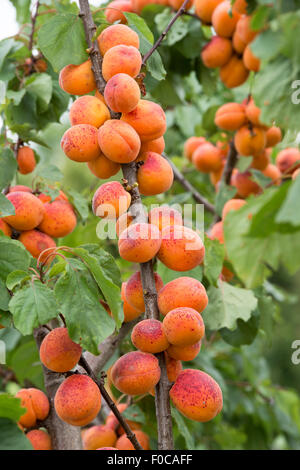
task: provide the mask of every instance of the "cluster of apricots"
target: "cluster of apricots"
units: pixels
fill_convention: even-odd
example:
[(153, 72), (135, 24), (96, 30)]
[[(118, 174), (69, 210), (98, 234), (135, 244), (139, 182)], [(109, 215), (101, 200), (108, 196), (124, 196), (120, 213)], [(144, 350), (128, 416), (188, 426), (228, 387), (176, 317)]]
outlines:
[(51, 249), (55, 249), (56, 243), (54, 239), (66, 236), (75, 229), (77, 222), (76, 214), (66, 195), (61, 191), (55, 200), (51, 202), (51, 197), (44, 193), (39, 192), (33, 193), (32, 189), (26, 186), (18, 185), (9, 188), (9, 192), (6, 196), (13, 206), (16, 214), (0, 218), (0, 229), (6, 236), (15, 238), (21, 242), (34, 258), (39, 258), (42, 252), (46, 250), (39, 259), (43, 262), (51, 262)]
[(219, 68), (220, 78), (227, 88), (233, 88), (241, 85), (247, 80), (250, 71), (258, 72), (260, 68), (260, 59), (255, 56), (251, 49), (251, 43), (257, 35), (259, 31), (254, 31), (251, 25), (252, 18), (247, 13), (247, 1), (243, 0), (236, 0), (232, 6), (231, 0), (195, 0), (195, 13), (205, 24), (212, 25), (215, 34), (210, 41), (204, 47), (201, 54), (202, 60), (205, 66), (209, 68)]
[(28, 146), (20, 146), (18, 149), (17, 154), (16, 161), (17, 159), (18, 169), (19, 173), (24, 175), (29, 174), (33, 172), (36, 166), (36, 161), (34, 151)]

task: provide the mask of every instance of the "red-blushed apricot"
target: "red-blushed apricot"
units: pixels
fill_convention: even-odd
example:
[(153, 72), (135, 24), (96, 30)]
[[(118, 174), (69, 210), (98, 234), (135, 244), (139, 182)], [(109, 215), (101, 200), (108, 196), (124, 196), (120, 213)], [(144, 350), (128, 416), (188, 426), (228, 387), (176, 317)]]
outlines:
[(300, 153), (298, 149), (290, 147), (285, 149), (280, 152), (279, 153), (276, 158), (276, 165), (280, 172), (286, 174), (292, 174), (299, 166), (300, 168)]
[(270, 162), (270, 158), (269, 154), (266, 149), (260, 153), (256, 155), (254, 155), (251, 165), (251, 169), (252, 168), (262, 171), (265, 169)]
[(160, 155), (154, 152), (147, 152), (139, 157), (137, 161), (142, 165), (138, 167), (137, 176), (137, 181), (139, 186), (139, 190), (142, 195), (149, 196), (163, 193), (169, 190), (173, 183), (174, 176), (172, 167), (166, 159)]
[(161, 207), (156, 207), (152, 209), (149, 213), (149, 223), (156, 225), (159, 229), (161, 231), (164, 227), (172, 225), (183, 225), (183, 221), (181, 213), (175, 209), (168, 206), (159, 206)]
[(98, 142), (98, 129), (90, 124), (78, 124), (68, 129), (64, 134), (61, 141), (61, 147), (66, 156), (70, 159), (77, 162), (87, 162), (96, 158), (100, 156), (101, 154), (100, 148)]
[(88, 60), (79, 65), (73, 65), (73, 64), (65, 66), (61, 71), (59, 75), (59, 84), (62, 89), (66, 92), (73, 95), (84, 95), (91, 92), (96, 89), (96, 84), (93, 72), (91, 68), (91, 61), (89, 58)]
[(126, 283), (122, 283), (121, 294), (121, 298), (123, 302), (124, 322), (125, 323), (127, 323), (139, 317), (143, 312), (136, 309), (129, 304), (126, 299), (125, 293), (126, 287)]
[[(119, 450), (135, 450), (133, 445), (124, 433), (117, 441), (116, 444), (116, 449)], [(135, 430), (135, 435), (139, 443), (144, 450), (148, 450), (150, 449), (149, 444), (149, 438), (144, 432), (140, 430)]]
[(298, 176), (300, 173), (300, 169), (297, 169), (297, 170), (293, 172), (292, 177), (293, 180), (295, 180)]
[(52, 202), (44, 204), (45, 212), (43, 219), (38, 228), (41, 231), (54, 238), (64, 237), (72, 232), (75, 228), (77, 223), (77, 219), (75, 213), (71, 204), (66, 201), (62, 200), (56, 200)]
[(243, 54), (244, 51), (247, 45), (242, 39), (239, 34), (237, 30), (236, 30), (232, 38), (232, 42), (233, 48), (239, 55)]
[(140, 14), (144, 8), (145, 7), (148, 5), (154, 4), (163, 5), (168, 5), (168, 0), (132, 0), (132, 4), (133, 10), (135, 13)]
[(46, 395), (41, 391), (32, 387), (27, 389), (20, 389), (16, 395), (16, 397), (21, 399), (21, 407), (26, 408), (26, 412), (20, 417), (19, 423), (25, 428), (33, 428), (36, 424), (37, 420), (44, 420), (48, 416), (50, 407), (48, 399)]
[(224, 236), (223, 225), (223, 221), (221, 221), (214, 224), (210, 231), (209, 238), (213, 240), (217, 240), (222, 244), (224, 244)]
[(223, 66), (228, 62), (232, 55), (233, 50), (232, 47), (232, 43), (230, 39), (218, 36), (214, 36), (203, 48), (201, 54), (202, 61), (206, 67), (211, 68), (215, 68)]
[[(37, 230), (31, 230), (22, 232), (18, 239), (21, 242), (34, 258), (38, 259), (40, 257), (41, 263), (46, 262), (47, 257), (51, 254), (49, 248), (56, 249), (56, 244), (54, 240), (48, 235)], [(41, 256), (39, 255), (45, 250), (48, 250)], [(49, 262), (52, 260), (49, 258)]]
[(252, 175), (250, 171), (241, 172), (237, 171), (239, 172), (234, 173), (232, 177), (232, 185), (236, 187), (238, 193), (241, 197), (246, 198), (250, 195), (252, 194), (256, 195), (261, 193), (262, 189), (256, 182), (252, 180)]
[(250, 128), (247, 126), (242, 126), (236, 133), (234, 138), (234, 142), (236, 149), (240, 155), (247, 156), (252, 156), (260, 154), (264, 150), (266, 143), (266, 135), (265, 131), (261, 128), (257, 127)]
[(237, 55), (233, 54), (230, 60), (220, 70), (220, 77), (225, 86), (229, 88), (234, 88), (239, 86), (243, 84), (247, 79), (249, 75), (249, 70), (245, 66), (242, 59), (240, 59)]
[(116, 119), (112, 119), (105, 122), (105, 124), (99, 129), (98, 136), (98, 140), (100, 148), (104, 155), (111, 160), (118, 163), (129, 163), (135, 160), (140, 150), (140, 145), (141, 145), (139, 136), (135, 130), (127, 123)]
[(0, 231), (2, 231), (6, 236), (11, 237), (12, 235), (12, 230), (10, 226), (3, 220), (0, 217)]
[(191, 361), (195, 359), (198, 355), (200, 351), (201, 347), (201, 341), (198, 342), (187, 346), (180, 346), (170, 345), (168, 349), (167, 350), (167, 354), (172, 358), (181, 361)]
[(118, 237), (119, 237), (123, 230), (124, 230), (130, 226), (134, 219), (134, 217), (128, 212), (126, 212), (119, 217), (116, 223), (116, 232)]
[[(143, 293), (143, 288), (142, 284), (141, 275), (139, 271), (135, 272), (128, 280), (126, 284), (125, 294), (127, 302), (131, 305), (136, 309), (142, 312), (145, 312), (145, 307)], [(160, 276), (156, 273), (154, 273), (154, 277), (156, 289), (157, 293), (161, 290), (163, 286), (163, 282)]]
[(98, 426), (93, 426), (88, 429), (84, 434), (83, 439), (83, 450), (95, 450), (100, 447), (106, 447), (104, 446), (111, 447), (116, 443), (117, 437), (116, 433), (109, 426), (103, 425), (96, 425)]
[(34, 430), (30, 431), (26, 434), (27, 440), (28, 438), (32, 445), (34, 450), (42, 450), (40, 451), (48, 450), (52, 450), (52, 446), (51, 439), (49, 435), (46, 431), (40, 429), (38, 430)]
[[(263, 175), (269, 178), (274, 182), (279, 185), (281, 181), (280, 182), (281, 173), (279, 169), (278, 169), (276, 165), (270, 163), (266, 168), (262, 171)], [(293, 175), (294, 177), (294, 174)]]
[(22, 146), (24, 147), (19, 148), (17, 154), (18, 171), (22, 174), (25, 175), (30, 173), (35, 169), (36, 163), (34, 152), (31, 148), (27, 146)]
[(94, 159), (89, 162), (87, 162), (88, 167), (93, 174), (98, 178), (103, 179), (107, 179), (117, 174), (121, 168), (120, 164), (113, 161), (109, 159), (102, 154), (100, 156), (95, 159)]
[(108, 27), (103, 30), (98, 38), (98, 42), (100, 51), (103, 57), (110, 48), (119, 45), (123, 45), (137, 47), (135, 48), (139, 49), (139, 38), (137, 33), (127, 26), (123, 24), (116, 24)]
[(150, 141), (144, 142), (141, 145), (140, 154), (143, 154), (147, 152), (154, 152), (160, 154), (162, 154), (165, 148), (165, 141), (163, 136), (162, 136), (158, 138)]
[(61, 327), (52, 330), (42, 341), (40, 349), (40, 358), (45, 367), (55, 372), (67, 372), (74, 368), (81, 356), (82, 350), (81, 346), (72, 341), (69, 336), (67, 328)]
[(134, 327), (131, 334), (131, 340), (134, 346), (138, 349), (143, 352), (156, 354), (166, 350), (169, 346), (169, 343), (164, 332), (162, 324), (159, 320), (153, 319), (146, 319), (141, 321), (136, 325)]
[(192, 161), (192, 156), (195, 150), (201, 145), (208, 142), (206, 140), (204, 137), (191, 137), (185, 142), (184, 147), (184, 156), (190, 161)]
[(219, 4), (223, 2), (223, 0), (196, 0), (194, 1), (195, 11), (196, 15), (204, 22), (202, 23), (210, 24), (212, 20), (212, 16), (214, 11)]
[(225, 0), (217, 6), (213, 12), (212, 17), (212, 24), (216, 32), (219, 36), (227, 38), (231, 38), (235, 30), (238, 21), (241, 16), (235, 11), (231, 10), (231, 5), (230, 1)]
[(274, 147), (279, 143), (281, 142), (282, 138), (282, 133), (280, 128), (275, 126), (271, 126), (266, 132), (266, 147)]
[(252, 42), (256, 36), (257, 36), (258, 32), (253, 30), (251, 26), (252, 17), (246, 15), (242, 15), (239, 19), (236, 25), (236, 30), (238, 34), (244, 43), (248, 44)]
[(173, 280), (166, 284), (158, 293), (158, 306), (161, 314), (165, 316), (170, 311), (180, 307), (185, 307), (192, 308), (200, 313), (206, 308), (208, 301), (206, 290), (200, 281), (190, 277), (180, 277)]
[(223, 404), (222, 392), (221, 389), (215, 380), (207, 374), (199, 370), (186, 369), (180, 373), (175, 383), (170, 391), (170, 397), (175, 407), (185, 416), (190, 419), (200, 422), (207, 422), (214, 418), (222, 410)]
[(112, 181), (102, 184), (96, 191), (93, 197), (92, 204), (93, 213), (99, 217), (104, 218), (115, 219), (128, 210), (131, 200), (131, 196), (123, 187), (118, 181)]
[(259, 58), (255, 56), (251, 49), (250, 45), (248, 44), (245, 49), (243, 54), (243, 58), (244, 64), (246, 67), (248, 69), (255, 72), (258, 72), (260, 69), (261, 62)]
[(9, 189), (9, 193), (16, 192), (18, 191), (31, 193), (33, 192), (32, 189), (26, 186), (22, 185), (14, 185), (16, 186), (11, 186)]
[(126, 113), (130, 112), (135, 109), (135, 108), (139, 102), (141, 93), (138, 83), (130, 76), (124, 73), (118, 73), (109, 79), (106, 85), (104, 92), (104, 98), (110, 109), (116, 112)]
[(227, 103), (220, 107), (217, 111), (215, 117), (215, 124), (222, 129), (228, 130), (229, 131), (233, 131), (237, 130), (244, 125), (247, 121), (247, 119), (244, 106), (238, 103), (231, 102), (233, 103)]
[(168, 379), (170, 383), (175, 382), (179, 374), (182, 370), (182, 365), (181, 361), (175, 359), (169, 356), (167, 352), (164, 352), (165, 361)]
[(8, 200), (12, 203), (15, 209), (15, 215), (6, 216), (2, 219), (12, 227), (17, 230), (23, 231), (24, 230), (31, 230), (37, 227), (43, 219), (45, 212), (44, 205), (37, 197), (30, 193), (21, 191), (15, 191), (17, 192), (8, 193), (6, 196)]
[(159, 380), (161, 372), (157, 358), (151, 354), (138, 351), (134, 351), (126, 354), (119, 358), (112, 367), (111, 374), (112, 382), (117, 389), (123, 393), (130, 395), (141, 395), (147, 393), (155, 387)]
[(123, 45), (118, 45), (109, 49), (104, 56), (102, 64), (102, 73), (105, 80), (108, 81), (110, 78), (119, 73), (124, 73), (129, 75), (134, 78), (139, 74), (141, 67), (142, 63), (142, 59), (141, 55), (139, 51), (136, 47)]
[(261, 126), (262, 124), (260, 120), (261, 110), (260, 108), (256, 106), (253, 99), (251, 98), (249, 102), (246, 106), (246, 115), (250, 122), (256, 126)]
[(123, 113), (121, 119), (126, 122), (134, 128), (139, 135), (142, 143), (143, 142), (151, 141), (160, 137), (165, 133), (166, 129), (166, 117), (164, 112), (162, 108), (157, 104), (153, 102), (146, 100), (140, 100), (137, 106), (134, 110), (129, 113)]
[(146, 262), (155, 257), (159, 250), (161, 245), (161, 237), (159, 229), (155, 225), (144, 223), (138, 223), (131, 225), (120, 234), (118, 246), (120, 255), (123, 259), (131, 262), (142, 263)]
[(86, 95), (87, 96), (82, 96), (75, 100), (71, 107), (70, 112), (70, 121), (72, 126), (80, 124), (87, 124), (92, 126), (98, 128), (107, 120), (110, 119), (110, 114), (109, 110), (105, 104), (100, 100), (94, 96)]
[(220, 169), (222, 165), (221, 154), (218, 148), (211, 143), (207, 142), (207, 143), (200, 145), (194, 152), (192, 156), (192, 161), (196, 168), (200, 171), (204, 173), (208, 173), (216, 171)]
[(132, 3), (130, 0), (115, 0), (111, 2), (107, 6), (104, 13), (107, 21), (110, 23), (115, 23), (113, 22), (119, 21), (122, 23), (127, 23), (126, 17), (124, 16), (122, 12), (133, 12)]
[[(168, 0), (166, 3), (171, 6), (175, 11), (179, 10), (182, 5), (184, 0)], [(185, 10), (189, 10), (192, 7), (193, 3), (194, 0), (189, 0), (185, 8)]]
[(245, 201), (241, 199), (232, 199), (228, 201), (227, 201), (223, 207), (222, 216), (223, 222), (229, 212), (238, 210), (246, 204), (246, 201)]
[(190, 228), (177, 225), (172, 226), (168, 226), (163, 229), (161, 233), (161, 246), (157, 256), (162, 263), (172, 270), (181, 272), (190, 270), (202, 263), (205, 255), (205, 250), (203, 242), (197, 233)]
[[(106, 419), (105, 425), (115, 431), (116, 431), (119, 426), (119, 422), (118, 420), (112, 411), (110, 411)], [(125, 403), (121, 403), (117, 405), (117, 407), (119, 412), (121, 413), (129, 406)]]
[(83, 426), (91, 422), (98, 414), (101, 408), (101, 395), (98, 387), (92, 379), (85, 375), (75, 374), (65, 379), (58, 389), (55, 395), (54, 402), (55, 410), (60, 419), (74, 426)]
[(163, 327), (166, 337), (170, 344), (178, 346), (188, 346), (197, 343), (203, 338), (205, 331), (204, 323), (201, 315), (194, 309), (186, 307), (180, 307), (172, 310), (163, 318)]

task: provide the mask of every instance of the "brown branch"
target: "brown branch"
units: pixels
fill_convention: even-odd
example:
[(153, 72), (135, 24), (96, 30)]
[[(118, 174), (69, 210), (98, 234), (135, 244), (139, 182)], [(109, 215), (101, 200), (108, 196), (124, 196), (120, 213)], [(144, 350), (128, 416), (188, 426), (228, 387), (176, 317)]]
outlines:
[(31, 52), (31, 54), (33, 49), (34, 39), (35, 27), (38, 14), (38, 12), (40, 4), (39, 0), (38, 0), (35, 7), (35, 10), (31, 17), (31, 31), (29, 41), (29, 49)]
[(233, 139), (230, 143), (230, 146), (226, 161), (226, 162), (222, 175), (221, 181), (223, 181), (226, 185), (230, 185), (231, 181), (231, 177), (234, 169), (238, 160), (238, 154), (234, 144), (234, 143)]

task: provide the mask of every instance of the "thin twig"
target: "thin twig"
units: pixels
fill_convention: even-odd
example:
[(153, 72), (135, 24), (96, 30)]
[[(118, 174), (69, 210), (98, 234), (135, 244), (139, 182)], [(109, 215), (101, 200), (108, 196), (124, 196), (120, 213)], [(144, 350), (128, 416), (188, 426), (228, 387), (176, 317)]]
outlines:
[(38, 12), (40, 4), (39, 0), (38, 0), (36, 4), (34, 12), (31, 17), (31, 30), (29, 44), (29, 49), (32, 53), (33, 48), (34, 40), (35, 27), (38, 14)]

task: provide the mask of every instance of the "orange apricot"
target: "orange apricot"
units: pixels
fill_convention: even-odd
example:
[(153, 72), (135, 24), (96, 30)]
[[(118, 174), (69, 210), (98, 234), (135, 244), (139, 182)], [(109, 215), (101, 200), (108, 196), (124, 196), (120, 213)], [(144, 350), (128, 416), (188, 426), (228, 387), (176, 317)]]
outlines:
[(200, 145), (194, 152), (192, 156), (192, 161), (197, 169), (198, 170), (204, 173), (208, 173), (216, 171), (220, 169), (222, 165), (221, 154), (219, 149), (211, 143), (207, 142), (207, 143)]
[(98, 42), (100, 51), (103, 57), (110, 48), (115, 46), (120, 45), (132, 46), (139, 49), (139, 37), (137, 33), (127, 26), (123, 24), (116, 24), (108, 27), (103, 30), (98, 38)]
[(52, 450), (52, 446), (51, 439), (49, 435), (46, 431), (40, 429), (38, 430), (33, 430), (27, 433), (26, 436), (32, 444), (34, 450), (43, 450), (41, 451), (48, 450)]
[(269, 154), (266, 149), (261, 152), (261, 153), (254, 155), (251, 165), (251, 168), (257, 169), (261, 171), (263, 171), (267, 166), (270, 162), (270, 158)]
[(217, 186), (221, 179), (223, 174), (225, 163), (223, 162), (221, 167), (218, 171), (214, 172), (210, 172), (210, 179), (211, 183), (215, 186)]
[(96, 417), (100, 410), (101, 406), (101, 395), (98, 387), (92, 379), (85, 375), (75, 374), (65, 379), (59, 387), (55, 395), (54, 402), (55, 410), (60, 419), (74, 426), (83, 426), (91, 422)]
[[(54, 240), (48, 235), (37, 230), (31, 230), (22, 232), (18, 239), (21, 242), (34, 258), (38, 259), (39, 257), (41, 262), (46, 262), (47, 257), (51, 254), (49, 248), (56, 249), (56, 244)], [(47, 250), (41, 257), (40, 256), (41, 254), (45, 250)]]
[(84, 450), (95, 450), (100, 447), (110, 447), (115, 445), (117, 438), (117, 436), (113, 429), (108, 426), (104, 425), (96, 425), (88, 428), (84, 434), (83, 439), (83, 446)]
[(87, 163), (88, 167), (93, 174), (98, 178), (103, 179), (107, 179), (117, 174), (121, 168), (120, 164), (113, 161), (109, 159), (102, 154), (98, 157), (88, 162)]
[(139, 190), (142, 195), (149, 196), (163, 193), (169, 190), (172, 186), (174, 177), (172, 167), (166, 159), (160, 155), (154, 152), (147, 152), (139, 157), (137, 161), (141, 163), (141, 165), (138, 169), (137, 174), (137, 181), (139, 186)]
[(129, 304), (126, 299), (125, 293), (126, 287), (126, 283), (124, 282), (122, 283), (121, 294), (121, 298), (123, 302), (124, 324), (125, 323), (127, 323), (139, 317), (143, 312), (136, 309)]
[(194, 1), (195, 11), (196, 15), (204, 22), (202, 23), (210, 24), (212, 20), (212, 16), (214, 11), (219, 4), (223, 2), (223, 0), (196, 0)]
[(150, 141), (144, 142), (141, 145), (140, 154), (143, 154), (147, 152), (154, 152), (160, 154), (162, 154), (165, 148), (165, 141), (163, 136), (162, 136), (158, 138)]
[(118, 217), (123, 213), (126, 212), (130, 205), (131, 199), (130, 195), (123, 187), (119, 182), (115, 181), (111, 181), (103, 184), (98, 188), (93, 197), (92, 205), (93, 213), (99, 217), (104, 218), (114, 219)]
[(238, 21), (241, 16), (235, 11), (231, 10), (231, 5), (230, 1), (225, 0), (217, 6), (213, 12), (212, 17), (212, 24), (217, 34), (222, 37), (227, 38), (231, 38), (235, 30)]
[(48, 416), (50, 407), (48, 399), (46, 395), (41, 391), (32, 387), (27, 389), (20, 389), (16, 395), (16, 397), (21, 399), (21, 406), (27, 410), (21, 417), (18, 423), (25, 428), (30, 428), (36, 425), (37, 420), (44, 420)]
[(211, 68), (215, 68), (223, 66), (228, 62), (232, 55), (232, 43), (230, 39), (218, 36), (214, 36), (203, 48), (201, 54), (202, 61), (206, 67)]
[(250, 45), (248, 44), (245, 49), (243, 55), (243, 61), (246, 68), (252, 71), (257, 72), (260, 70), (260, 66), (261, 62), (259, 58), (255, 56), (251, 49)]
[(98, 142), (98, 129), (90, 124), (78, 124), (68, 129), (64, 134), (61, 141), (61, 147), (66, 156), (70, 159), (77, 162), (87, 162), (96, 158), (100, 156), (101, 154), (100, 148)]
[(98, 99), (103, 103), (106, 105), (104, 98), (104, 97), (97, 89), (94, 96)]
[(170, 344), (178, 346), (188, 346), (197, 343), (203, 338), (205, 331), (204, 323), (201, 315), (197, 311), (192, 308), (184, 307), (180, 307), (174, 309), (167, 313), (163, 320), (163, 327), (166, 337)]
[(219, 221), (213, 225), (210, 231), (209, 238), (213, 240), (217, 240), (222, 244), (224, 244), (224, 236), (223, 225), (223, 221)]
[(116, 119), (112, 119), (105, 122), (105, 124), (99, 129), (98, 136), (98, 140), (100, 148), (104, 155), (111, 160), (118, 163), (129, 163), (135, 160), (140, 150), (140, 138), (136, 131), (127, 123)]
[[(274, 182), (279, 185), (280, 183), (281, 172), (280, 171), (277, 167), (276, 165), (269, 163), (266, 168), (262, 171), (263, 175), (269, 178)], [(294, 177), (294, 174), (293, 175)]]
[(247, 45), (242, 39), (239, 34), (237, 30), (236, 29), (232, 38), (232, 42), (233, 48), (239, 55), (243, 54), (244, 51)]
[(235, 0), (232, 7), (234, 11), (236, 11), (241, 14), (246, 14), (247, 12), (247, 1), (245, 0)]
[(168, 349), (167, 350), (167, 354), (172, 358), (176, 360), (183, 361), (191, 361), (195, 359), (198, 355), (200, 351), (201, 347), (201, 341), (198, 342), (187, 346), (180, 346), (170, 345)]
[(100, 100), (94, 96), (86, 95), (87, 96), (82, 96), (75, 100), (71, 107), (70, 112), (70, 121), (72, 126), (80, 124), (87, 124), (97, 128), (99, 128), (106, 120), (110, 119), (110, 114), (109, 110), (105, 104)]
[(144, 223), (138, 223), (131, 225), (120, 234), (119, 243), (118, 242), (120, 256), (124, 259), (131, 262), (142, 263), (146, 262), (155, 257), (161, 245), (161, 238), (159, 229), (155, 225)]
[(261, 128), (257, 127), (250, 128), (247, 126), (243, 126), (236, 133), (234, 138), (234, 142), (236, 149), (240, 155), (247, 156), (252, 156), (260, 154), (264, 150), (266, 143), (266, 135), (265, 131)]
[(220, 77), (225, 86), (229, 88), (234, 88), (239, 86), (243, 84), (247, 79), (249, 75), (249, 70), (245, 66), (242, 59), (240, 59), (237, 55), (233, 54), (230, 60), (220, 70)]
[(45, 213), (44, 205), (37, 197), (30, 193), (21, 191), (17, 191), (6, 194), (7, 199), (12, 203), (15, 209), (15, 215), (3, 217), (3, 220), (15, 229), (20, 231), (27, 230), (31, 230), (35, 228), (39, 225), (43, 218)]
[(260, 108), (256, 106), (253, 99), (251, 98), (249, 102), (246, 106), (246, 115), (250, 122), (255, 125), (257, 126), (261, 126), (262, 124), (260, 120), (261, 110)]
[(250, 195), (252, 194), (256, 195), (261, 193), (262, 189), (256, 182), (251, 179), (252, 175), (250, 171), (240, 172), (239, 171), (234, 174), (233, 173), (232, 181), (232, 185), (236, 187), (238, 194), (242, 197), (246, 198)]
[[(139, 271), (136, 272), (127, 280), (125, 294), (127, 302), (135, 308), (141, 312), (145, 312), (145, 307), (143, 293), (143, 288), (142, 284), (141, 275)], [(160, 276), (156, 273), (154, 273), (154, 277), (156, 289), (157, 293), (161, 290), (163, 286), (163, 282)]]
[(45, 212), (43, 219), (38, 228), (41, 231), (54, 238), (64, 237), (72, 232), (75, 228), (77, 223), (77, 219), (75, 213), (71, 204), (66, 201), (62, 200), (56, 200), (52, 202), (44, 204)]
[(204, 137), (191, 137), (185, 142), (184, 147), (184, 156), (190, 161), (192, 161), (192, 156), (195, 150), (201, 145), (208, 142), (206, 140)]
[(110, 23), (116, 23), (114, 22), (119, 21), (123, 24), (123, 23), (127, 23), (127, 19), (126, 18), (123, 14), (122, 12), (133, 12), (132, 3), (130, 0), (115, 0), (111, 2), (107, 6), (104, 13), (107, 21)]
[(15, 192), (18, 191), (32, 193), (32, 189), (26, 186), (22, 185), (14, 185), (16, 186), (11, 186), (9, 189), (9, 193)]
[(18, 149), (17, 156), (18, 170), (21, 174), (25, 175), (30, 173), (35, 169), (36, 163), (34, 151), (29, 147), (27, 146), (23, 146)]
[(223, 222), (229, 212), (238, 210), (246, 204), (246, 201), (245, 201), (241, 199), (232, 199), (228, 201), (227, 201), (223, 207), (222, 216)]
[(266, 132), (266, 137), (267, 141), (266, 143), (266, 147), (274, 147), (279, 143), (281, 142), (282, 138), (282, 133), (280, 128), (275, 126), (271, 126)]
[[(179, 10), (182, 5), (184, 1), (185, 0), (168, 0), (166, 3), (166, 4), (171, 6), (175, 11)], [(189, 10), (193, 5), (193, 1), (195, 0), (189, 0), (189, 1), (185, 7), (185, 10)]]
[(156, 354), (166, 350), (169, 346), (169, 343), (164, 332), (163, 325), (159, 320), (153, 319), (146, 319), (139, 322), (133, 329), (131, 335), (131, 340), (134, 346), (138, 349), (143, 352)]
[(243, 42), (247, 44), (251, 43), (254, 39), (257, 36), (258, 32), (253, 30), (251, 26), (252, 16), (242, 15), (239, 19), (236, 25), (236, 29), (237, 33)]
[(182, 216), (180, 212), (168, 206), (159, 206), (161, 207), (156, 207), (152, 209), (149, 213), (149, 223), (156, 225), (159, 229), (161, 231), (164, 227), (172, 225), (183, 225), (183, 221)]
[(6, 236), (11, 237), (12, 235), (12, 230), (10, 226), (2, 219), (0, 217), (0, 231), (2, 231)]
[(158, 305), (160, 313), (165, 316), (170, 311), (180, 307), (185, 307), (192, 308), (200, 313), (205, 309), (208, 303), (208, 299), (205, 287), (203, 285), (200, 281), (190, 277), (180, 277), (173, 280), (166, 284), (158, 293)]
[(169, 382), (175, 382), (179, 374), (182, 370), (182, 365), (181, 361), (175, 359), (169, 356), (167, 352), (164, 352), (167, 374)]
[[(116, 449), (121, 450), (135, 450), (133, 445), (127, 437), (125, 433), (117, 440), (116, 445)], [(148, 450), (150, 449), (149, 444), (149, 438), (144, 432), (140, 430), (135, 430), (135, 435), (139, 443), (144, 450)]]
[(131, 223), (133, 222), (134, 218), (129, 212), (126, 212), (119, 217), (116, 223), (116, 231), (118, 238), (122, 232), (123, 231), (127, 228), (128, 228)]
[(91, 92), (96, 89), (96, 84), (93, 72), (91, 68), (91, 60), (89, 59), (83, 63), (79, 65), (75, 65), (71, 64), (64, 67), (61, 71), (59, 75), (59, 84), (62, 89), (66, 92), (73, 95), (84, 95)]
[(167, 5), (168, 5), (168, 0), (132, 0), (132, 7), (134, 12), (138, 14), (140, 14), (144, 8), (145, 7), (150, 4)]
[(165, 114), (162, 108), (157, 104), (153, 102), (146, 100), (140, 100), (139, 103), (135, 109), (129, 113), (126, 113), (122, 115), (121, 119), (126, 122), (134, 128), (139, 135), (142, 142), (151, 141), (160, 137), (165, 133), (166, 129), (166, 119)]
[(209, 375), (199, 370), (186, 369), (180, 373), (175, 383), (170, 391), (170, 397), (175, 407), (185, 416), (190, 419), (200, 422), (207, 422), (214, 418), (222, 409), (223, 403), (222, 392), (216, 381)]
[(40, 349), (40, 359), (44, 366), (55, 372), (67, 372), (74, 368), (81, 356), (82, 350), (81, 346), (72, 341), (69, 335), (67, 328), (61, 327), (52, 330), (42, 341)]
[(123, 73), (118, 73), (109, 79), (106, 85), (104, 92), (104, 98), (106, 102), (111, 109), (116, 112), (127, 113), (133, 111), (138, 104), (140, 99), (140, 89), (138, 84), (132, 77), (127, 74)]
[(119, 73), (124, 73), (129, 75), (134, 78), (139, 74), (141, 67), (142, 63), (142, 59), (141, 55), (139, 51), (136, 47), (123, 45), (118, 45), (109, 49), (104, 56), (102, 64), (102, 75), (107, 82), (110, 78)]
[(300, 153), (298, 149), (290, 147), (285, 149), (280, 152), (279, 153), (276, 158), (276, 165), (280, 172), (286, 174), (292, 174), (300, 165)]
[(215, 117), (215, 124), (222, 129), (228, 130), (229, 131), (233, 131), (237, 130), (244, 125), (247, 121), (245, 110), (244, 106), (238, 103), (231, 102), (233, 103), (227, 103), (220, 107), (217, 111)]

